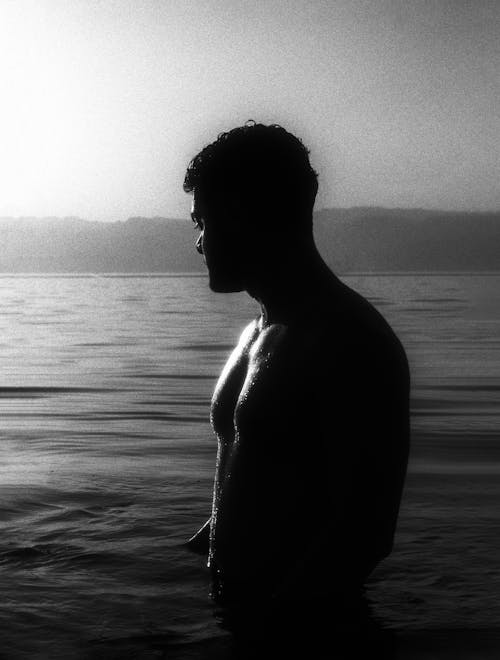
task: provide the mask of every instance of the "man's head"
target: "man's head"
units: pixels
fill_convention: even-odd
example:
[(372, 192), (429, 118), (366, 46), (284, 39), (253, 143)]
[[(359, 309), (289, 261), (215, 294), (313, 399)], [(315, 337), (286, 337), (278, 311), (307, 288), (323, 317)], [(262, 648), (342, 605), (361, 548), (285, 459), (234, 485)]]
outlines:
[(310, 165), (308, 151), (301, 141), (281, 127), (248, 122), (244, 125), (219, 135), (216, 141), (208, 145), (189, 163), (184, 182), (184, 191), (193, 193), (193, 221), (199, 226), (201, 233), (197, 243), (198, 250), (204, 255), (209, 272), (211, 288), (216, 291), (235, 291), (247, 289), (255, 277), (257, 270), (273, 259), (279, 261), (279, 250), (290, 244), (309, 238), (312, 233), (312, 213), (318, 186), (316, 173)]

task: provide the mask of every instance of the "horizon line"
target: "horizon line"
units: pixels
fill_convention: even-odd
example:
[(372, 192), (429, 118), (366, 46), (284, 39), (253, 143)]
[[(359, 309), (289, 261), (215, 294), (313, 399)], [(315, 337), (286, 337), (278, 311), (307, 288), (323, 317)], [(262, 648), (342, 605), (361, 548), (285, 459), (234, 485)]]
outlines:
[[(496, 209), (484, 210), (448, 209), (424, 207), (407, 207), (395, 206), (395, 207), (376, 205), (355, 205), (351, 206), (326, 206), (314, 210), (312, 215), (328, 211), (372, 211), (405, 212), (434, 213), (450, 215), (454, 214), (471, 215), (495, 215), (500, 214), (500, 208)], [(74, 221), (79, 221), (88, 223), (109, 224), (125, 223), (131, 220), (152, 220), (185, 221), (190, 220), (187, 213), (185, 217), (162, 215), (129, 215), (125, 219), (111, 220), (93, 220), (77, 215), (4, 215), (0, 216), (0, 222), (17, 220), (16, 221), (28, 220), (41, 221), (55, 220)]]

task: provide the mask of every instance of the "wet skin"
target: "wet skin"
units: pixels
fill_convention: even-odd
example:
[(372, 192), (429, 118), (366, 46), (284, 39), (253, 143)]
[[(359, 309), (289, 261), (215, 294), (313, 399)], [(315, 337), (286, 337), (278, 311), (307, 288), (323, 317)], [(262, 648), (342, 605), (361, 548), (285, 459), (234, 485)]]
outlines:
[(262, 304), (262, 314), (245, 328), (218, 381), (212, 398), (211, 420), (218, 443), (212, 514), (204, 527), (188, 543), (193, 550), (207, 553), (213, 580), (213, 596), (227, 606), (260, 601), (278, 605), (291, 598), (304, 602), (320, 597), (338, 597), (358, 588), (377, 564), (390, 553), (408, 458), (409, 433), (408, 414), (409, 377), (407, 360), (401, 344), (382, 316), (361, 296), (343, 284), (325, 265), (311, 241), (289, 242), (276, 259), (277, 242), (263, 243), (263, 236), (249, 237), (237, 261), (234, 238), (210, 225), (209, 213), (201, 214), (195, 201), (194, 217), (202, 232), (197, 245), (207, 261), (212, 289), (222, 291), (246, 290)]

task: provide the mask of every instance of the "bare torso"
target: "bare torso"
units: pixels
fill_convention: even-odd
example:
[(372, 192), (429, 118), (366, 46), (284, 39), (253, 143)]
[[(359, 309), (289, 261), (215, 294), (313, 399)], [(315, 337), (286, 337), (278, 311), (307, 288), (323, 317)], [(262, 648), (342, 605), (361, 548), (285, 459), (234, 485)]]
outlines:
[(408, 366), (401, 346), (384, 320), (366, 301), (345, 287), (331, 289), (331, 305), (318, 304), (324, 296), (312, 302), (299, 319), (265, 325), (261, 317), (247, 326), (222, 372), (212, 399), (211, 421), (219, 442), (210, 530), (209, 562), (215, 587), (214, 595), (223, 599), (286, 596), (289, 591), (309, 597), (323, 590), (330, 590), (347, 576), (354, 582), (363, 580), (378, 562), (390, 552), (408, 454)]

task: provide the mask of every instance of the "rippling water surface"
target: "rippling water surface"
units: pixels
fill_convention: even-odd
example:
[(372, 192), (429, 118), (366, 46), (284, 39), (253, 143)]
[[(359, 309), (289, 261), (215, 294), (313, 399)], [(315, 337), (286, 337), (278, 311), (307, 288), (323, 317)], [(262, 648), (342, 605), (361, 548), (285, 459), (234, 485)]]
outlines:
[[(246, 295), (215, 295), (208, 290), (205, 277), (0, 277), (0, 405), (2, 409), (0, 479), (2, 532), (0, 542), (2, 658), (157, 657), (170, 642), (172, 647), (218, 635), (207, 598), (207, 577), (201, 559), (189, 555), (180, 544), (208, 517), (216, 448), (208, 421), (208, 406), (216, 377), (241, 329), (259, 310)], [(494, 628), (500, 620), (500, 517), (500, 275), (409, 275), (350, 276), (343, 279), (370, 299), (393, 325), (407, 349), (413, 374), (412, 403), (413, 447), (394, 553), (374, 572), (369, 591), (378, 614), (395, 629)]]

